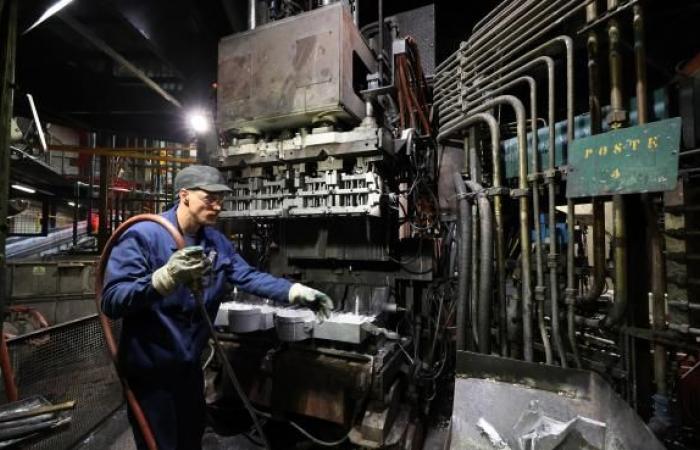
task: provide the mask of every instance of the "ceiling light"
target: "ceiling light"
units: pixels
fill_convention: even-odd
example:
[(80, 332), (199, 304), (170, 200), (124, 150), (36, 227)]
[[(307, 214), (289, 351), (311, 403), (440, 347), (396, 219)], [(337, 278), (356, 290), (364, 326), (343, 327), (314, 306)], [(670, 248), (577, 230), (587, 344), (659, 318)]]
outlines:
[(36, 193), (36, 190), (30, 187), (25, 186), (17, 184), (13, 184), (12, 187), (13, 188), (17, 190), (32, 194)]
[(74, 202), (70, 201), (66, 203), (68, 204), (68, 205), (72, 207), (75, 207), (76, 204)]
[(193, 111), (188, 114), (188, 121), (189, 125), (194, 132), (198, 134), (204, 133), (209, 130), (210, 126), (209, 120), (207, 116), (204, 112), (200, 111)]
[(72, 0), (59, 0), (48, 8), (37, 21), (25, 30), (23, 34), (27, 33), (57, 13), (68, 5), (74, 1)]

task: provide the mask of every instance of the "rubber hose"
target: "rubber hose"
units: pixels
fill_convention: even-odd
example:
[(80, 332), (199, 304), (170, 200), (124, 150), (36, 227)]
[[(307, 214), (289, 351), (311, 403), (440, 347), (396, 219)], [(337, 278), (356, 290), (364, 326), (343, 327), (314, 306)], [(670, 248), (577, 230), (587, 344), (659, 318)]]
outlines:
[(145, 442), (149, 450), (157, 450), (157, 446), (153, 432), (135, 396), (129, 387), (127, 381), (121, 374), (117, 357), (118, 348), (108, 318), (103, 314), (101, 306), (103, 282), (107, 264), (113, 248), (124, 233), (133, 225), (140, 222), (149, 221), (158, 223), (168, 231), (175, 241), (178, 248), (183, 248), (185, 244), (183, 238), (173, 224), (163, 217), (155, 214), (141, 214), (127, 220), (114, 231), (106, 243), (100, 258), (96, 278), (96, 304), (100, 322), (105, 336), (106, 344), (122, 384), (128, 404), (143, 436)]

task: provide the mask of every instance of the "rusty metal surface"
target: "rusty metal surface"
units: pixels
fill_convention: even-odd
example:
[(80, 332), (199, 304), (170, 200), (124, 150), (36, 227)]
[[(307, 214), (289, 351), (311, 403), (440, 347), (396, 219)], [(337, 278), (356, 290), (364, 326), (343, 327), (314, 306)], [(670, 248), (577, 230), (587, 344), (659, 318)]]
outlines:
[[(374, 71), (376, 62), (352, 21), (352, 16), (342, 2), (290, 18), (270, 23), (250, 31), (223, 38), (219, 44), (218, 95), (218, 126), (224, 130), (251, 127), (262, 131), (295, 128), (310, 124), (312, 118), (321, 114), (334, 116), (342, 120), (364, 117), (365, 103), (356, 93), (365, 82), (364, 70), (352, 71), (359, 59), (369, 71)], [(353, 79), (353, 73), (361, 79)]]
[(519, 448), (516, 444), (515, 427), (521, 417), (531, 409), (534, 400), (542, 413), (553, 420), (567, 422), (579, 417), (605, 424), (605, 448), (618, 450), (629, 449), (639, 449), (660, 450), (664, 448), (640, 418), (612, 389), (601, 377), (594, 372), (556, 367), (467, 352), (457, 352), (457, 373), (451, 429), (451, 449), (471, 448), (478, 449), (490, 449), (497, 448), (476, 425), (480, 418), (488, 422), (513, 449)]
[(567, 182), (567, 197), (578, 197), (674, 190), (677, 182), (681, 123), (681, 118), (673, 118), (638, 126), (616, 130), (582, 139), (574, 140), (569, 155), (569, 166)]
[(372, 364), (368, 361), (352, 361), (316, 353), (290, 350), (276, 353), (274, 360), (273, 408), (319, 418), (340, 424), (348, 425), (353, 417), (354, 404), (365, 395), (372, 372)]

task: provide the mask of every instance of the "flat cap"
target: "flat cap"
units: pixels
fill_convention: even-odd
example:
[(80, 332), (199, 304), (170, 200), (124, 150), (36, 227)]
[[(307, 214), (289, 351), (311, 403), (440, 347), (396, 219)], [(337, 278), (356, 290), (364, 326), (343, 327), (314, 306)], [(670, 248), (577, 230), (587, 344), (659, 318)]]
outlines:
[(174, 189), (176, 193), (183, 189), (201, 189), (210, 192), (230, 192), (232, 190), (226, 183), (220, 171), (214, 167), (202, 165), (191, 165), (178, 172), (174, 181)]

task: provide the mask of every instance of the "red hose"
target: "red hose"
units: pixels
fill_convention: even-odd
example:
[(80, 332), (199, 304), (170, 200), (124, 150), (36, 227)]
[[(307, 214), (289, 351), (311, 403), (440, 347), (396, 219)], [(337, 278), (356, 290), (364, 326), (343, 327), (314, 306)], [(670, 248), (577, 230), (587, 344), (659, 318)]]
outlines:
[(49, 324), (45, 317), (36, 309), (21, 305), (12, 305), (8, 307), (10, 312), (15, 313), (27, 314), (31, 316), (37, 323), (39, 328), (48, 328)]
[(5, 391), (8, 402), (18, 401), (18, 391), (15, 383), (14, 376), (4, 333), (0, 337), (0, 368), (2, 369)]
[[(107, 346), (118, 373), (120, 373), (117, 358), (117, 346), (108, 318), (101, 312), (101, 294), (105, 270), (113, 247), (124, 232), (133, 225), (139, 222), (148, 221), (156, 222), (162, 226), (171, 234), (179, 250), (185, 246), (184, 240), (177, 228), (169, 221), (161, 216), (153, 214), (142, 214), (130, 218), (118, 227), (112, 234), (107, 242), (100, 258), (96, 278), (96, 303), (101, 325), (103, 329)], [(136, 398), (125, 380), (119, 374), (128, 404), (138, 424), (149, 450), (157, 450), (157, 445), (151, 428)]]

